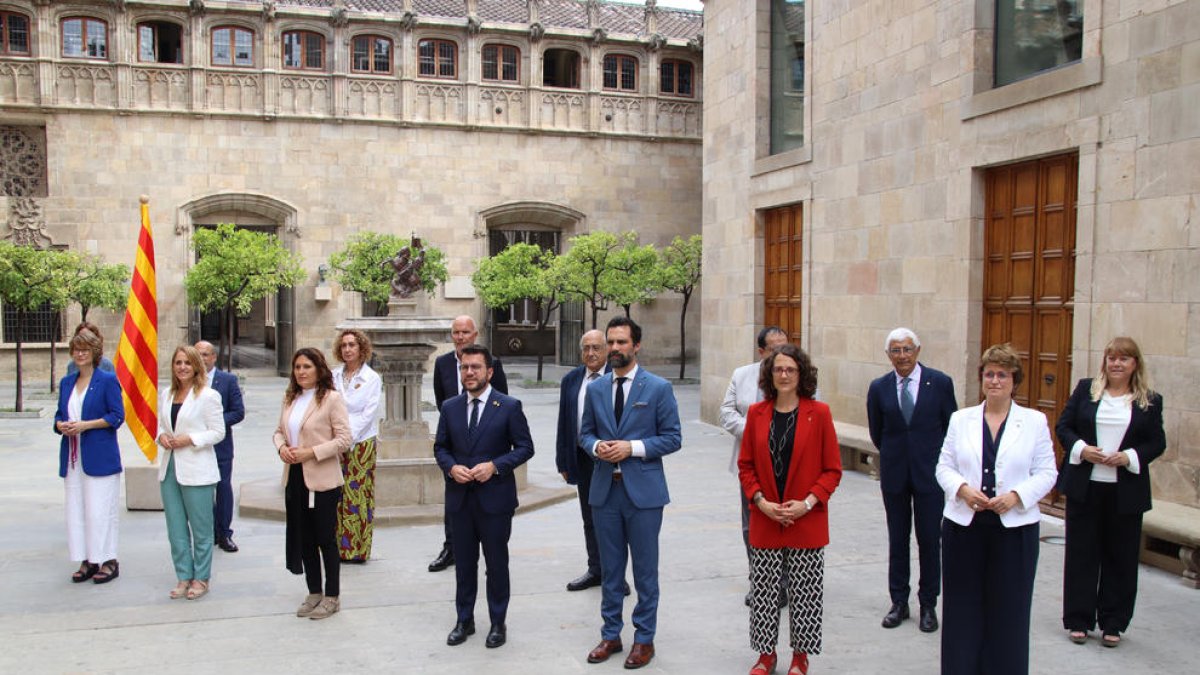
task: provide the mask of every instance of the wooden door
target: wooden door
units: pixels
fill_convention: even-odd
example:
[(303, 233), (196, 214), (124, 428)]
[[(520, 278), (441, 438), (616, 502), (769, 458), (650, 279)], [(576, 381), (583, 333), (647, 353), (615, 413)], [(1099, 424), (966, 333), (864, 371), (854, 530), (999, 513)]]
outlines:
[(803, 268), (802, 225), (802, 205), (798, 204), (764, 211), (765, 251), (764, 261), (765, 277), (764, 289), (765, 325), (778, 325), (786, 332), (790, 341), (799, 344), (802, 333), (802, 274)]
[[(1053, 430), (1059, 411), (1071, 393), (1071, 357), (1076, 219), (1077, 155), (1070, 154), (991, 169), (986, 173), (986, 196), (983, 347), (1009, 341), (1020, 355), (1026, 378), (1015, 396), (1018, 404), (1044, 411)], [(1061, 463), (1062, 451), (1056, 442), (1056, 454)]]

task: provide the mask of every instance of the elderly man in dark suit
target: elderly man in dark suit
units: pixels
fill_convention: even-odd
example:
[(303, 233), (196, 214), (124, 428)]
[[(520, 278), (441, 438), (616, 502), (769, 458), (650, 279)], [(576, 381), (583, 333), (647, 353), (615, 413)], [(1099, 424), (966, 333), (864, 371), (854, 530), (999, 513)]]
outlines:
[(214, 503), (214, 525), (216, 545), (224, 551), (232, 553), (240, 550), (233, 540), (231, 525), (234, 501), (231, 478), (234, 453), (232, 426), (242, 421), (245, 413), (240, 387), (236, 375), (215, 368), (216, 350), (210, 342), (201, 340), (195, 344), (207, 370), (207, 382), (221, 397), (225, 429), (224, 439), (214, 446), (218, 463), (220, 478), (216, 489)]
[(659, 541), (663, 510), (670, 499), (661, 458), (681, 448), (681, 427), (675, 398), (670, 383), (640, 367), (637, 360), (642, 334), (640, 326), (626, 317), (618, 316), (609, 321), (605, 332), (612, 372), (588, 384), (580, 443), (595, 459), (589, 502), (592, 507), (602, 572), (601, 641), (587, 656), (589, 663), (603, 662), (621, 650), (624, 572), (630, 558), (638, 599), (632, 614), (634, 645), (624, 663), (626, 669), (641, 668), (653, 660), (659, 596), (658, 571)]
[[(452, 339), (455, 349), (435, 359), (433, 375), (433, 383), (436, 406), (440, 412), (444, 402), (463, 391), (459, 369), (462, 350), (467, 346), (475, 344), (478, 337), (478, 332), (474, 319), (466, 314), (455, 318), (452, 323)], [(448, 510), (444, 516), (444, 530), (445, 534), (443, 548), (427, 568), (431, 572), (441, 571), (455, 564), (452, 543), (452, 523)], [(508, 394), (507, 381), (503, 367), (498, 358), (492, 357), (493, 376), (490, 383), (493, 389), (504, 394)]]
[(871, 383), (866, 401), (870, 436), (880, 456), (880, 480), (889, 537), (889, 588), (891, 607), (882, 621), (883, 628), (894, 628), (909, 617), (910, 571), (910, 537), (915, 522), (920, 568), (918, 595), (920, 606), (919, 629), (925, 632), (937, 631), (938, 625), (936, 607), (940, 589), (940, 526), (944, 504), (943, 493), (935, 478), (935, 470), (950, 418), (957, 408), (952, 381), (948, 375), (919, 363), (920, 343), (915, 333), (908, 328), (896, 328), (887, 337), (884, 350), (894, 369)]
[(508, 547), (513, 514), (518, 504), (517, 489), (514, 470), (533, 456), (534, 449), (528, 425), (520, 401), (494, 390), (488, 383), (493, 372), (493, 360), (487, 348), (472, 344), (463, 349), (460, 356), (464, 393), (449, 399), (443, 405), (434, 446), (436, 460), (446, 477), (446, 508), (453, 522), (453, 545), (456, 562), (456, 623), (446, 641), (451, 646), (462, 644), (475, 631), (474, 612), (478, 582), (478, 560), (481, 547), (486, 563), (486, 590), (491, 626), (484, 645), (491, 649), (506, 642), (506, 617), (510, 594)]

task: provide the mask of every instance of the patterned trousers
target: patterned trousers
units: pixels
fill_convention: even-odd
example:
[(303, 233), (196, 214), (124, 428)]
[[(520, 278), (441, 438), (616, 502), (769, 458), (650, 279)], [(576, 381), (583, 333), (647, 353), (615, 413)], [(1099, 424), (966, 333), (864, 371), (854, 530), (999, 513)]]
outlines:
[[(821, 652), (822, 635), (824, 548), (806, 549), (785, 548), (777, 549), (764, 549), (751, 547), (751, 589), (750, 640), (752, 648), (759, 653), (774, 653), (778, 641), (780, 617), (779, 595), (782, 591), (787, 593), (790, 629), (790, 645), (793, 650), (815, 655)], [(779, 586), (781, 575), (786, 581), (784, 587)]]

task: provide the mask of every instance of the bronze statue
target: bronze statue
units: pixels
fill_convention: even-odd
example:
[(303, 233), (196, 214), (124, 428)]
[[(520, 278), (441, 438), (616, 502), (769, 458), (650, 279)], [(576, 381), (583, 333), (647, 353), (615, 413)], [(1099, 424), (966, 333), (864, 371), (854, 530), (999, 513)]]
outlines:
[(420, 275), (425, 259), (425, 253), (419, 237), (413, 237), (410, 244), (401, 248), (390, 260), (384, 261), (383, 266), (391, 266), (394, 273), (391, 283), (392, 295), (401, 298), (409, 298), (416, 292), (422, 289), (422, 283)]

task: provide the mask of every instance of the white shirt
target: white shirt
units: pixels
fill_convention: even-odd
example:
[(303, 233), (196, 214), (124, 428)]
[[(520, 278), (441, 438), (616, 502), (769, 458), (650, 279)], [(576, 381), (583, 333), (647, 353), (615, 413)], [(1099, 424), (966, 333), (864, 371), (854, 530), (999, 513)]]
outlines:
[(492, 391), (490, 383), (478, 397), (474, 397), (468, 392), (466, 411), (466, 421), (468, 429), (470, 422), (472, 403), (476, 398), (481, 401), (478, 415), (477, 424), (481, 423), (485, 414), (488, 400)]
[(68, 401), (67, 408), (68, 421), (77, 422), (81, 420), (82, 406), (87, 393), (86, 387), (81, 391), (77, 388), (73, 387)]
[[(631, 369), (624, 375), (625, 381), (622, 385), (624, 406), (628, 406), (631, 387), (640, 367), (635, 363)], [(646, 453), (643, 441), (639, 440), (631, 440), (631, 457), (645, 457)], [(612, 397), (615, 412), (615, 406), (618, 376), (614, 370), (611, 374), (613, 378)], [(614, 472), (620, 473), (619, 462)], [(594, 456), (597, 442), (592, 449), (592, 453)], [(623, 406), (622, 413), (623, 415), (625, 410)]]
[[(1124, 452), (1129, 460), (1127, 470), (1134, 474), (1140, 473), (1140, 465), (1137, 453), (1131, 449), (1121, 450), (1119, 446), (1128, 428), (1132, 414), (1132, 396), (1128, 394), (1120, 396), (1111, 396), (1105, 391), (1101, 395), (1096, 414), (1096, 433), (1097, 445), (1105, 455), (1114, 455), (1118, 452)], [(1093, 464), (1090, 480), (1098, 482), (1111, 483), (1117, 482), (1117, 468), (1101, 464)], [(1077, 465), (1082, 463), (1082, 449), (1088, 445), (1080, 439), (1072, 446), (1069, 462)]]
[(304, 390), (294, 399), (290, 415), (288, 421), (288, 431), (289, 445), (293, 447), (298, 447), (299, 437), (301, 425), (306, 411), (315, 399), (316, 387), (310, 389)]
[[(915, 408), (919, 393), (919, 383), (922, 370), (918, 362), (908, 376), (910, 379), (907, 384), (907, 388), (912, 397), (913, 403)], [(897, 400), (903, 410), (901, 394), (902, 389), (906, 386), (902, 383), (903, 377), (896, 371), (897, 385), (897, 391), (896, 389)]]
[(379, 411), (382, 394), (382, 382), (380, 377), (368, 364), (362, 364), (346, 384), (344, 377), (345, 366), (341, 365), (332, 372), (335, 388), (343, 397), (349, 416), (352, 442), (357, 444), (377, 436), (379, 427)]
[(577, 439), (582, 427), (582, 419), (584, 412), (588, 385), (595, 379), (598, 379), (603, 373), (603, 367), (598, 371), (594, 371), (586, 370), (577, 397)]
[(214, 387), (215, 377), (214, 377), (216, 369), (214, 368), (207, 371), (206, 374), (207, 379), (206, 383), (209, 389)]

